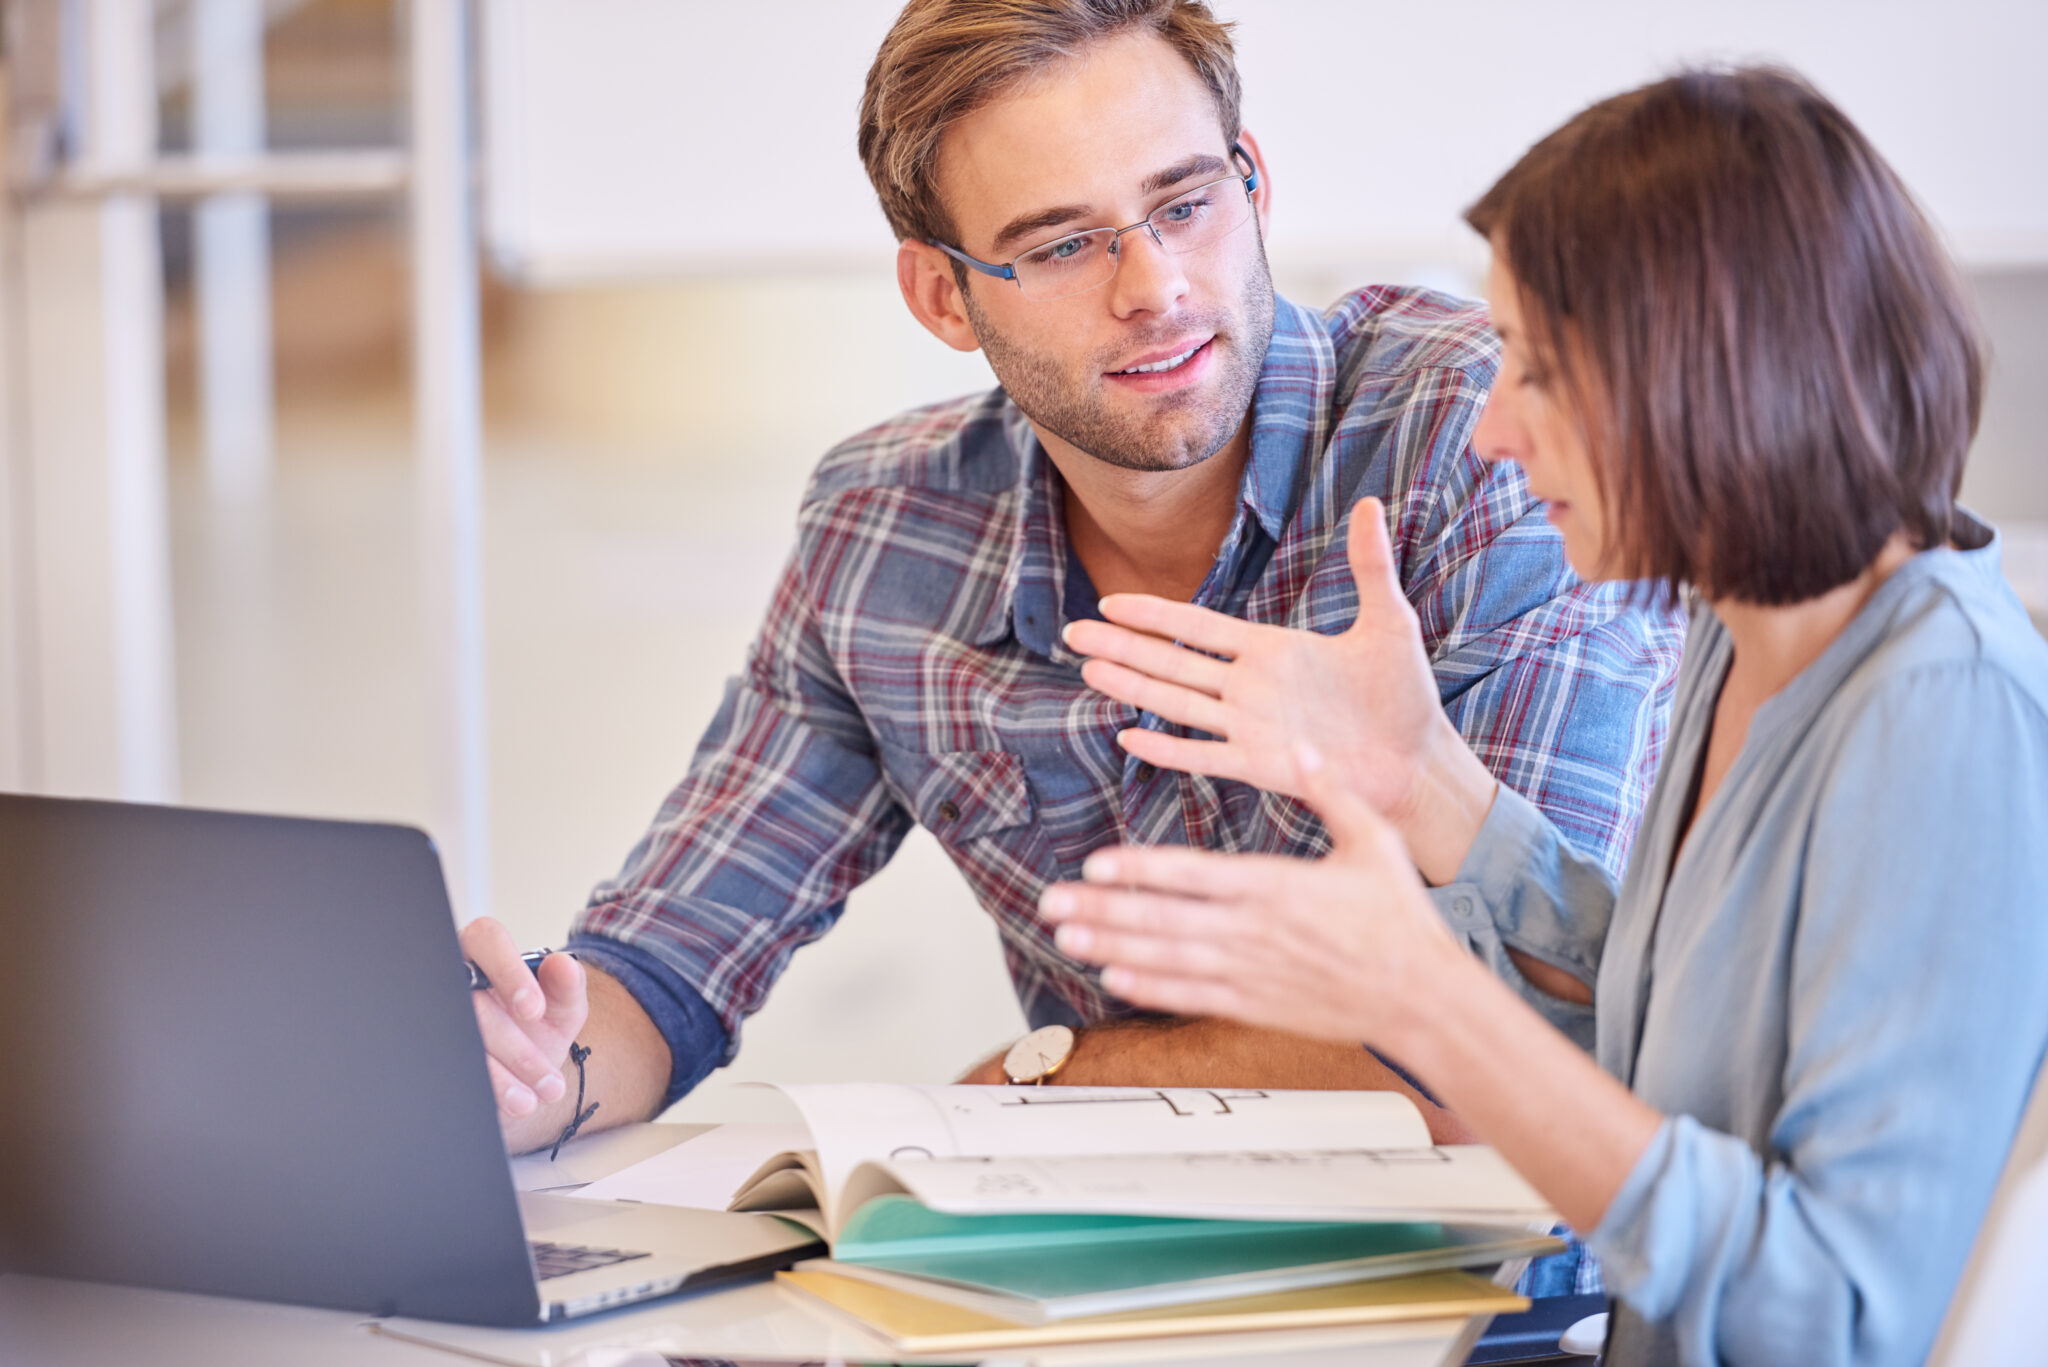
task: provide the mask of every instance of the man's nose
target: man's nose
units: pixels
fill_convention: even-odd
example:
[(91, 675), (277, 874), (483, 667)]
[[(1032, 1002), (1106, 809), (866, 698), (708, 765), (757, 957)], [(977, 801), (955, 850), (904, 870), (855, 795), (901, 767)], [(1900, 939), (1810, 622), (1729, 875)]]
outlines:
[(1117, 242), (1118, 270), (1112, 282), (1113, 306), (1119, 317), (1141, 312), (1169, 312), (1188, 293), (1188, 284), (1181, 266), (1181, 258), (1165, 250), (1152, 226), (1145, 224), (1123, 235)]

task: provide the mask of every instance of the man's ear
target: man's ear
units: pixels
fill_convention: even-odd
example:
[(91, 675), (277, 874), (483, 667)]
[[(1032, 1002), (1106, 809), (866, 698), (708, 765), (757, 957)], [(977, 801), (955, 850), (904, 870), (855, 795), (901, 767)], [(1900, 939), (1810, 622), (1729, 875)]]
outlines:
[(1269, 233), (1272, 186), (1270, 171), (1264, 159), (1257, 140), (1249, 130), (1241, 128), (1236, 140), (1250, 158), (1258, 173), (1259, 185), (1252, 195), (1262, 237)]
[(903, 299), (915, 318), (937, 338), (958, 351), (971, 352), (979, 349), (979, 342), (966, 314), (964, 300), (948, 256), (931, 245), (906, 239), (898, 245), (897, 276)]

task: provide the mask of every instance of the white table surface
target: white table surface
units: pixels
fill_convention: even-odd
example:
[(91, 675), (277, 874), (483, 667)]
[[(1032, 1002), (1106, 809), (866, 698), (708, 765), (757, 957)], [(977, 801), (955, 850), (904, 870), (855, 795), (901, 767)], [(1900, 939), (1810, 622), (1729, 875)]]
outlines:
[(10, 1367), (451, 1367), (455, 1361), (443, 1350), (371, 1335), (363, 1315), (105, 1285), (9, 1275), (0, 1277), (0, 1362)]
[[(450, 1367), (466, 1359), (522, 1367), (657, 1367), (665, 1361), (709, 1358), (746, 1362), (889, 1361), (884, 1343), (765, 1281), (725, 1290), (670, 1298), (559, 1327), (484, 1329), (159, 1291), (11, 1275), (0, 1277), (0, 1363), (8, 1367), (279, 1367)], [(1461, 1319), (1276, 1334), (1206, 1336), (1135, 1343), (1075, 1346), (1004, 1355), (1004, 1362), (1060, 1367), (1161, 1367), (1171, 1363), (1284, 1362), (1294, 1367), (1440, 1367), (1461, 1362), (1480, 1325)], [(551, 1164), (541, 1155), (514, 1160), (515, 1182), (528, 1191), (579, 1185), (701, 1132), (703, 1126), (631, 1126), (578, 1141)]]

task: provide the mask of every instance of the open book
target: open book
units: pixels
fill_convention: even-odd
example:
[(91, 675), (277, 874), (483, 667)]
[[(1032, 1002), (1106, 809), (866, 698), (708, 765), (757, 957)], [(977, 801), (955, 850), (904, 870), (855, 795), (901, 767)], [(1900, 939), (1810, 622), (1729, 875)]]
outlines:
[(931, 1211), (955, 1215), (1096, 1214), (1300, 1221), (1454, 1220), (1517, 1225), (1551, 1217), (1547, 1203), (1492, 1150), (1481, 1146), (1433, 1147), (1419, 1111), (1399, 1093), (1377, 1092), (815, 1084), (780, 1086), (802, 1115), (814, 1147), (780, 1153), (767, 1160), (732, 1200), (734, 1210), (770, 1211), (809, 1225), (843, 1252), (852, 1217), (879, 1196), (907, 1193)]
[[(820, 1084), (781, 1086), (802, 1116), (812, 1147), (775, 1151), (740, 1183), (730, 1209), (768, 1212), (805, 1224), (831, 1243), (833, 1273), (930, 1297), (1022, 1324), (1527, 1258), (1560, 1247), (1537, 1233), (1555, 1220), (1546, 1203), (1488, 1147), (1433, 1147), (1418, 1111), (1398, 1093), (1370, 1092)], [(589, 1193), (661, 1199), (630, 1170)], [(647, 1165), (686, 1161), (687, 1144)]]

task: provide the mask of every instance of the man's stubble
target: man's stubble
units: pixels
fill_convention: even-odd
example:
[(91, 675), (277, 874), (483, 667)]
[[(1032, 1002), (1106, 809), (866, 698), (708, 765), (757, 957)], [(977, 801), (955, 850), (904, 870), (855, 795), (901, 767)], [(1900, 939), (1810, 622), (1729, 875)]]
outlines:
[[(1234, 319), (1227, 314), (1180, 316), (1155, 339), (1137, 333), (1119, 343), (1120, 355), (1131, 355), (1152, 341), (1167, 343), (1197, 330), (1214, 330), (1217, 341), (1230, 343), (1222, 358), (1229, 369), (1193, 421), (1169, 426), (1129, 414), (1111, 412), (1102, 401), (1099, 363), (1076, 384), (1053, 358), (1014, 343), (990, 324), (970, 293), (963, 294), (967, 315), (991, 368), (1011, 399), (1035, 424), (1106, 464), (1133, 471), (1160, 472), (1189, 468), (1209, 459), (1237, 433), (1250, 406), (1272, 336), (1275, 303), (1270, 273), (1261, 241)], [(1188, 406), (1199, 400), (1179, 395)], [(1093, 381), (1094, 394), (1081, 391)]]

